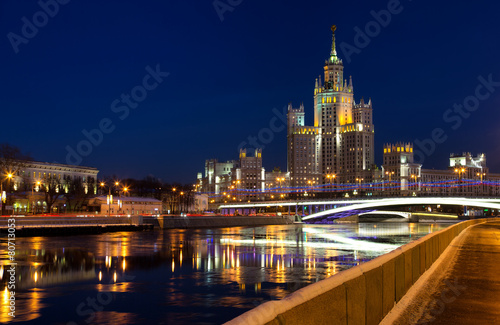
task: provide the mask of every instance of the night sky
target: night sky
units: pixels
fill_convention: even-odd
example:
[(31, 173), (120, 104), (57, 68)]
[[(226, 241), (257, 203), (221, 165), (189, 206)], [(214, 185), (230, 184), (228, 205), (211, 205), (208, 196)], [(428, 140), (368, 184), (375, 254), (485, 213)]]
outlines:
[[(150, 174), (169, 182), (193, 182), (208, 158), (237, 159), (239, 147), (251, 137), (264, 138), (263, 160), (267, 171), (277, 166), (286, 171), (286, 130), (279, 116), (289, 101), (296, 107), (304, 101), (307, 124), (313, 122), (313, 90), (315, 78), (322, 74), (324, 61), (329, 56), (331, 41), (330, 26), (335, 23), (338, 55), (344, 61), (344, 78), (353, 77), (355, 100), (372, 98), (374, 111), (376, 164), (381, 164), (383, 144), (387, 142), (424, 140), (435, 133), (446, 140), (422, 156), (424, 168), (445, 169), (451, 152), (486, 153), (491, 171), (500, 172), (500, 104), (500, 30), (499, 21), (500, 3), (493, 1), (473, 3), (469, 1), (439, 2), (428, 0), (396, 1), (301, 1), (217, 0), (218, 14), (213, 1), (94, 1), (72, 0), (65, 4), (46, 0), (51, 16), (41, 13), (42, 8), (37, 1), (0, 1), (0, 96), (1, 114), (0, 141), (15, 145), (38, 161), (81, 164), (98, 168), (101, 175), (141, 178)], [(383, 26), (371, 14), (389, 8), (393, 11), (389, 18), (382, 14)], [(86, 138), (84, 129), (94, 136), (92, 147), (81, 145)], [(68, 149), (78, 151), (78, 144), (85, 156), (67, 158)], [(361, 41), (358, 31), (367, 28), (372, 36)], [(453, 112), (455, 105), (465, 102), (469, 109)], [(133, 89), (136, 100), (129, 96)], [(150, 90), (144, 90), (143, 81)]]

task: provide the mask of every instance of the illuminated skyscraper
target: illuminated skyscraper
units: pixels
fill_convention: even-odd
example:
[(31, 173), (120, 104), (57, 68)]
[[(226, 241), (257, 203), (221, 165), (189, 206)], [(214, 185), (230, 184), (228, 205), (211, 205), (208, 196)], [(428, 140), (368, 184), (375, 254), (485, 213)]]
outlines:
[(342, 60), (338, 58), (335, 46), (335, 33), (336, 27), (332, 26), (333, 35), (331, 53), (324, 66), (324, 84), (320, 75), (316, 81), (314, 91), (314, 126), (304, 126), (304, 110), (302, 105), (300, 109), (294, 109), (289, 106), (288, 121), (288, 169), (291, 174), (291, 186), (303, 186), (310, 182), (321, 183), (328, 183), (327, 175), (336, 174), (336, 182), (345, 183), (370, 182), (372, 178), (372, 170), (374, 163), (374, 131), (371, 99), (366, 104), (363, 99), (357, 105), (354, 100), (352, 78), (344, 79), (344, 69)]
[(321, 171), (321, 163), (319, 159), (320, 155), (321, 133), (321, 128), (308, 126), (304, 126), (304, 106), (302, 105), (298, 108), (294, 108), (289, 103), (288, 110), (288, 134), (287, 132), (288, 171), (290, 174), (290, 184), (294, 186), (305, 186), (317, 184), (321, 181), (322, 176)]

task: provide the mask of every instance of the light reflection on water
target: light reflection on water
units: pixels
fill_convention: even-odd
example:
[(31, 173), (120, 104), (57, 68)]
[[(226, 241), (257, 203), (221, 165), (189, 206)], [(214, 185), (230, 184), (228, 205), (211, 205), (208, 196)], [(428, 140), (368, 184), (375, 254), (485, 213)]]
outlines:
[[(392, 250), (405, 243), (447, 226), (437, 224), (369, 223), (341, 225), (300, 225), (213, 229), (110, 233), (84, 236), (16, 238), (17, 281), (15, 322), (22, 321), (31, 324), (66, 324), (107, 323), (220, 324), (268, 300), (279, 299), (296, 290)], [(8, 314), (8, 295), (6, 289), (8, 256), (3, 238), (0, 253), (0, 271), (2, 295), (0, 306), (0, 322), (5, 323), (13, 320)]]

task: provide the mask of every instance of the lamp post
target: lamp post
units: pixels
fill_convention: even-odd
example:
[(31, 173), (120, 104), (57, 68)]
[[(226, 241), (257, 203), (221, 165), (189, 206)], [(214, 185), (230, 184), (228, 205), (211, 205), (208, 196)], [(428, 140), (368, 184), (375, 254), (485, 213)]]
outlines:
[[(464, 168), (455, 168), (454, 172), (458, 174), (458, 185), (460, 188), (460, 192), (463, 192), (462, 188), (461, 190), (461, 186), (462, 180), (461, 182), (462, 176), (461, 178), (462, 174), (467, 170)], [(457, 187), (457, 193), (459, 192)]]
[[(182, 214), (182, 204), (184, 200), (183, 199), (184, 192), (182, 191), (178, 194), (180, 194), (179, 199), (179, 209)], [(231, 195), (227, 196), (230, 197), (230, 196)]]
[[(107, 198), (108, 208), (108, 216), (111, 216), (111, 212), (110, 207), (112, 203), (113, 199), (111, 192), (111, 185), (107, 185), (105, 182), (101, 182), (100, 185), (100, 187), (104, 188), (106, 185), (108, 188), (108, 194)], [(117, 181), (115, 181), (114, 184), (115, 187), (119, 185), (119, 182)]]
[(334, 190), (332, 188), (332, 180), (337, 176), (334, 174), (327, 174), (326, 176), (329, 181), (329, 182), (330, 191)]
[(284, 197), (282, 191), (282, 182), (285, 181), (285, 178), (283, 177), (280, 178), (279, 176), (276, 180), (279, 182), (280, 194), (281, 194), (280, 197), (282, 198)]
[(6, 201), (6, 194), (4, 197), (3, 186), (3, 177), (0, 177), (0, 196), (1, 210), (0, 215), (3, 215), (4, 209), (4, 205)]
[[(32, 186), (32, 192), (30, 206), (31, 213), (34, 214), (33, 209), (34, 203), (33, 205), (34, 195), (34, 190), (35, 184), (38, 188), (41, 184), (41, 182), (40, 181), (36, 181)], [(37, 191), (38, 193), (38, 190)]]
[(363, 178), (356, 178), (356, 182), (358, 182), (358, 187), (359, 191), (358, 191), (361, 196), (361, 182), (365, 179)]
[(412, 184), (410, 186), (410, 190), (414, 189), (415, 187), (416, 179), (416, 175), (412, 174), (411, 173), (411, 178)]
[(485, 173), (477, 173), (477, 176), (480, 176), (481, 182), (481, 192), (483, 196), (484, 194), (484, 190), (483, 177), (487, 174)]
[[(10, 172), (6, 175), (8, 179), (8, 189), (6, 193), (8, 192), (10, 192), (11, 188), (11, 179), (13, 178), (13, 174)], [(4, 200), (5, 203), (7, 200), (7, 194), (6, 194)]]
[(310, 180), (307, 181), (307, 182), (309, 186), (310, 191), (312, 194), (312, 190), (314, 181)]
[[(177, 209), (177, 205), (176, 190), (177, 190), (174, 186), (172, 189), (173, 202), (172, 209), (172, 214), (175, 214)], [(225, 193), (224, 194), (225, 196)]]
[(391, 176), (395, 174), (395, 173), (393, 170), (392, 172), (386, 171), (385, 174), (388, 175), (389, 179), (389, 185), (390, 187), (392, 182), (391, 180)]

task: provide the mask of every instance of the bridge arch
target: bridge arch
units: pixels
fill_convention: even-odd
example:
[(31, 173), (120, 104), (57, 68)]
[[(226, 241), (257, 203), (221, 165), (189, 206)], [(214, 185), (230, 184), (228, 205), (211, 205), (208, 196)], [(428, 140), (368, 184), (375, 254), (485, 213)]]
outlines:
[(499, 200), (485, 199), (454, 198), (416, 197), (409, 198), (397, 198), (374, 200), (371, 202), (362, 203), (330, 209), (309, 215), (303, 218), (303, 221), (352, 210), (358, 210), (393, 206), (404, 205), (446, 205), (469, 206), (494, 209), (500, 209), (500, 204)]

